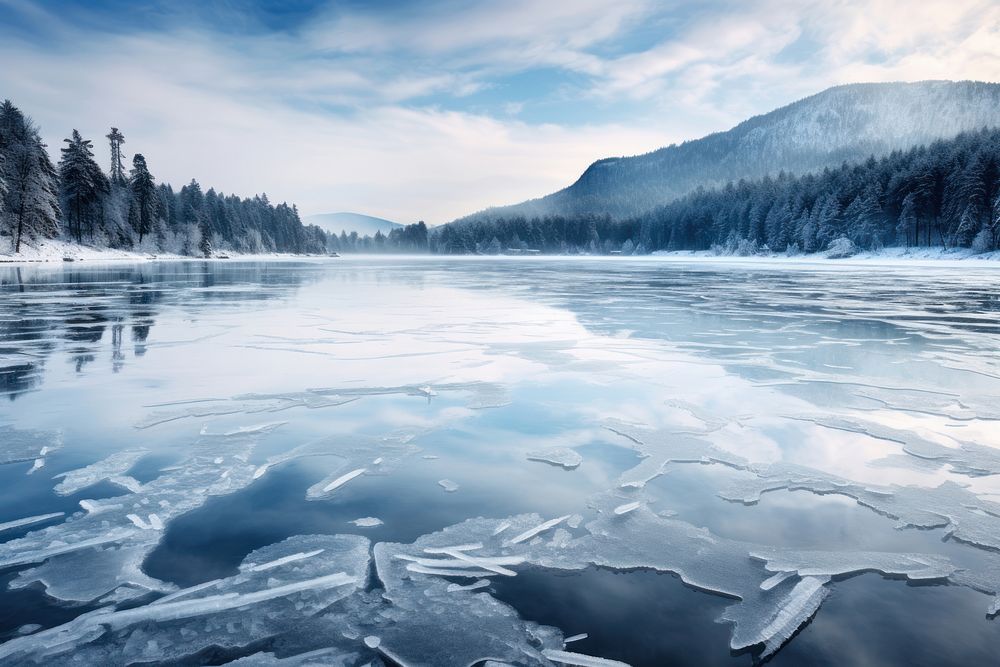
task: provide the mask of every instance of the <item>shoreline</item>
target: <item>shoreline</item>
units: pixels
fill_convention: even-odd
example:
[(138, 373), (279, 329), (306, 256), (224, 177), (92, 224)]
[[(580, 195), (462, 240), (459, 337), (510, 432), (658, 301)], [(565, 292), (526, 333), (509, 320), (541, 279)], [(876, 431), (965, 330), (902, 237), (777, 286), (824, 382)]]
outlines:
[(277, 253), (243, 254), (225, 251), (208, 258), (94, 247), (61, 240), (49, 240), (33, 246), (24, 246), (20, 254), (0, 253), (0, 265), (31, 265), (52, 264), (171, 261), (278, 261), (329, 259), (333, 258), (379, 260), (402, 258), (412, 260), (513, 261), (613, 261), (676, 263), (745, 264), (794, 267), (881, 266), (914, 267), (924, 266), (1000, 268), (1000, 250), (976, 255), (968, 248), (946, 250), (939, 248), (888, 248), (878, 251), (860, 252), (850, 257), (833, 259), (819, 253), (789, 256), (779, 253), (746, 256), (714, 254), (710, 251), (657, 251), (648, 255), (550, 255), (546, 254), (456, 255), (433, 254), (351, 253), (336, 256)]

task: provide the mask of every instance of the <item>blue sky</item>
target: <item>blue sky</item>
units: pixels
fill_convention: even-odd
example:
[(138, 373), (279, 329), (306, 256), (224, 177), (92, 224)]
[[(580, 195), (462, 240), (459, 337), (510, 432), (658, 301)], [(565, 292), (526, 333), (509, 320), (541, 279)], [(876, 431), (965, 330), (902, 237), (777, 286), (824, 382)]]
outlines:
[[(141, 3), (113, 0), (82, 2), (0, 1), (0, 97), (9, 97), (37, 120), (54, 152), (74, 127), (97, 141), (112, 124), (124, 131), (126, 153), (143, 152), (157, 178), (179, 185), (193, 177), (207, 186), (244, 195), (266, 191), (273, 200), (295, 202), (305, 214), (349, 209), (407, 222), (423, 219), (436, 224), (478, 209), (543, 195), (571, 183), (590, 162), (603, 156), (637, 154), (720, 130), (833, 85), (849, 82), (934, 79), (1000, 80), (1000, 5), (992, 0), (854, 2), (583, 0), (573, 2), (425, 0), (421, 2), (185, 2)], [(97, 154), (106, 162), (102, 139)]]

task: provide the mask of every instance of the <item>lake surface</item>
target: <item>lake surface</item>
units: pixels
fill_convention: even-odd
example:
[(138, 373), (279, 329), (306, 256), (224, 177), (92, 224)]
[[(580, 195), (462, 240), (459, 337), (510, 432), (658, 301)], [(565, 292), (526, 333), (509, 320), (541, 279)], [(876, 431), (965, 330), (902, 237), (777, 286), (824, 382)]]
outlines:
[(114, 263), (0, 268), (0, 663), (17, 664), (465, 665), (482, 663), (607, 665), (586, 656), (638, 665), (995, 665), (1000, 637), (1000, 268), (602, 259), (346, 258), (334, 260)]

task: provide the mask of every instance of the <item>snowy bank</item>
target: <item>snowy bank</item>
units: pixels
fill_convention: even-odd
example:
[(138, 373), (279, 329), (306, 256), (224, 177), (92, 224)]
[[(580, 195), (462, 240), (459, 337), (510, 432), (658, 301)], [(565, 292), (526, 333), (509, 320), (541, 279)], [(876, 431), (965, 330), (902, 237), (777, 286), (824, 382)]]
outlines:
[[(130, 261), (167, 260), (204, 260), (204, 258), (165, 253), (155, 253), (88, 246), (70, 241), (52, 239), (30, 243), (22, 243), (20, 253), (14, 253), (8, 246), (0, 252), (0, 264), (9, 263), (29, 263), (79, 261)], [(316, 256), (312, 255), (297, 255), (276, 253), (244, 254), (229, 252), (219, 252), (211, 259), (222, 259), (231, 258), (245, 260), (262, 259), (260, 260), (289, 259)]]
[(940, 247), (922, 248), (912, 248), (892, 247), (874, 251), (860, 251), (848, 257), (838, 258), (830, 257), (824, 252), (794, 255), (789, 256), (783, 253), (769, 253), (743, 256), (737, 255), (720, 255), (710, 251), (656, 251), (650, 256), (671, 260), (690, 260), (739, 263), (746, 262), (754, 262), (804, 264), (818, 263), (836, 265), (867, 264), (896, 264), (905, 265), (949, 263), (959, 262), (963, 265), (997, 266), (1000, 259), (1000, 251), (977, 254), (968, 248), (945, 249)]
[(69, 259), (74, 261), (93, 260), (144, 260), (153, 256), (148, 253), (107, 248), (98, 248), (67, 241), (51, 239), (32, 243), (22, 242), (20, 252), (15, 254), (9, 247), (0, 253), (0, 262), (7, 263), (38, 262), (59, 262)]

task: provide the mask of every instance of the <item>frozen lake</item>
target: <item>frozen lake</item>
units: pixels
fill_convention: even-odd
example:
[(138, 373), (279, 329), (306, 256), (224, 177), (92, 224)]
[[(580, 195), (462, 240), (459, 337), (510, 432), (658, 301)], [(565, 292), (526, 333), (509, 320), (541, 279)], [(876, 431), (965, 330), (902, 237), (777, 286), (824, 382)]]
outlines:
[(0, 664), (31, 664), (450, 665), (484, 664), (689, 665), (995, 664), (1000, 641), (1000, 268), (860, 266), (662, 260), (351, 258), (333, 260), (0, 266)]

